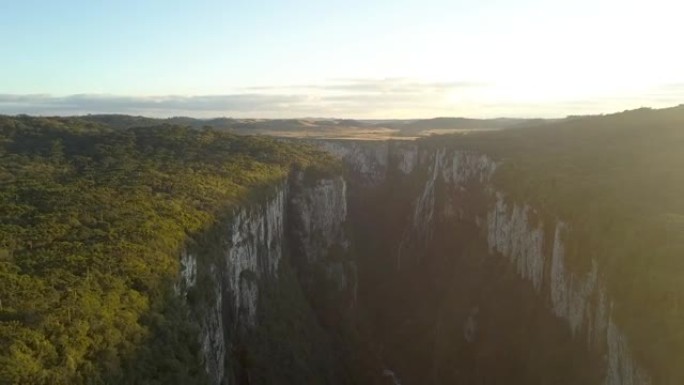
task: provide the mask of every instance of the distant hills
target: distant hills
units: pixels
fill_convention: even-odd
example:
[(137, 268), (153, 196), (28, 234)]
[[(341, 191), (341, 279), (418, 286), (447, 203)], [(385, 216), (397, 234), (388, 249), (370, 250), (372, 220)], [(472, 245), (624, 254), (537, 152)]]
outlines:
[[(364, 120), (321, 118), (285, 119), (240, 119), (223, 117), (219, 118), (201, 119), (187, 117), (155, 118), (115, 114), (103, 114), (74, 117), (80, 121), (104, 125), (117, 129), (144, 127), (153, 127), (163, 125), (176, 125), (200, 129), (206, 126), (240, 135), (266, 135), (280, 137), (366, 139), (372, 140), (385, 139), (410, 139), (432, 135), (474, 131), (501, 130), (531, 127), (552, 127), (554, 123), (561, 123), (579, 120), (600, 118), (604, 116), (620, 116), (635, 119), (653, 109), (641, 108), (607, 115), (569, 116), (562, 119), (526, 119), (514, 118), (474, 119), (459, 117), (440, 117), (429, 119), (368, 119)], [(680, 111), (684, 106), (679, 106), (674, 108), (657, 110), (665, 114), (675, 111)]]
[(166, 124), (188, 126), (195, 128), (210, 127), (243, 135), (256, 134), (291, 137), (330, 137), (382, 139), (390, 137), (403, 138), (424, 136), (435, 134), (471, 130), (497, 130), (534, 125), (550, 121), (539, 119), (476, 119), (445, 117), (411, 120), (364, 120), (342, 119), (242, 119), (226, 118), (198, 119), (186, 117), (177, 117), (162, 119), (117, 114), (112, 115), (87, 115), (79, 118), (83, 120), (116, 128), (123, 128), (155, 126)]

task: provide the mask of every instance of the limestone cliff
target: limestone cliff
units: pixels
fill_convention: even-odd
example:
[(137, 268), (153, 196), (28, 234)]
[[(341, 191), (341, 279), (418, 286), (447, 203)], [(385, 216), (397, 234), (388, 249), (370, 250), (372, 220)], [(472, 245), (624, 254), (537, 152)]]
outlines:
[[(186, 299), (192, 316), (199, 326), (204, 365), (212, 384), (252, 383), (255, 370), (251, 370), (253, 344), (273, 343), (272, 331), (281, 329), (284, 294), (304, 305), (311, 328), (324, 330), (315, 343), (326, 344), (342, 322), (363, 318), (358, 326), (379, 365), (370, 369), (386, 381), (389, 377), (396, 383), (439, 383), (445, 379), (497, 383), (508, 375), (514, 383), (553, 383), (652, 384), (651, 377), (633, 354), (628, 337), (611, 311), (617, 303), (607, 292), (600, 258), (594, 258), (588, 269), (574, 269), (567, 259), (566, 246), (573, 236), (573, 227), (525, 202), (513, 200), (493, 182), (500, 164), (485, 154), (407, 142), (324, 141), (317, 144), (346, 163), (346, 174), (312, 178), (299, 171), (275, 188), (267, 197), (239, 207), (209, 234), (189, 245), (181, 257), (181, 274), (176, 291)], [(325, 369), (330, 383), (345, 383), (337, 371)], [(332, 354), (333, 348), (313, 354), (310, 347), (302, 348), (313, 362), (316, 354)], [(283, 294), (281, 282), (295, 282), (296, 287)], [(340, 359), (331, 355), (326, 363)], [(284, 348), (284, 355), (296, 355)]]
[[(611, 313), (615, 301), (606, 294), (600, 260), (595, 258), (587, 272), (581, 272), (571, 269), (565, 259), (565, 241), (573, 236), (572, 228), (562, 221), (543, 218), (537, 210), (524, 202), (508, 201), (505, 191), (497, 191), (492, 182), (498, 166), (496, 162), (484, 154), (443, 148), (423, 148), (413, 143), (390, 142), (380, 143), (334, 141), (321, 144), (323, 148), (340, 157), (360, 182), (360, 188), (369, 191), (369, 187), (387, 184), (386, 189), (405, 189), (412, 196), (406, 222), (400, 234), (394, 254), (397, 266), (387, 267), (401, 269), (408, 258), (420, 258), (432, 240), (438, 224), (456, 221), (472, 223), (485, 241), (491, 258), (504, 258), (523, 281), (528, 283), (549, 312), (565, 322), (573, 338), (583, 344), (587, 351), (603, 359), (597, 366), (602, 369), (603, 383), (607, 385), (630, 384), (650, 384), (652, 379), (632, 355), (628, 339)], [(465, 339), (473, 341), (476, 328), (477, 308), (472, 308), (464, 323)]]
[[(329, 272), (325, 278), (344, 291), (354, 280), (348, 270), (340, 269), (340, 264), (351, 262), (339, 261), (328, 263), (320, 262), (335, 245), (347, 248), (348, 242), (343, 224), (346, 218), (346, 186), (343, 178), (337, 177), (306, 181), (300, 171), (287, 181), (277, 186), (268, 198), (240, 206), (214, 230), (210, 236), (198, 240), (181, 255), (181, 274), (176, 290), (188, 299), (191, 315), (199, 325), (201, 347), (205, 369), (212, 385), (238, 383), (241, 362), (240, 351), (245, 336), (260, 329), (258, 315), (263, 287), (279, 280), (284, 256), (291, 254), (291, 244), (303, 245), (292, 258), (294, 269), (304, 269), (314, 263), (319, 263)], [(296, 234), (296, 240), (286, 240), (288, 234)]]
[[(340, 176), (333, 178), (315, 181), (312, 185), (306, 186), (303, 174), (297, 174), (292, 190), (289, 209), (291, 226), (290, 233), (290, 245), (298, 254), (306, 259), (297, 262), (300, 269), (304, 271), (308, 276), (301, 277), (303, 281), (310, 281), (313, 275), (322, 273), (325, 280), (334, 284), (336, 292), (346, 292), (348, 300), (353, 301), (356, 294), (356, 265), (349, 257), (350, 247), (350, 241), (347, 236), (345, 226), (347, 215), (347, 188), (346, 181)], [(318, 266), (318, 271), (307, 269)]]

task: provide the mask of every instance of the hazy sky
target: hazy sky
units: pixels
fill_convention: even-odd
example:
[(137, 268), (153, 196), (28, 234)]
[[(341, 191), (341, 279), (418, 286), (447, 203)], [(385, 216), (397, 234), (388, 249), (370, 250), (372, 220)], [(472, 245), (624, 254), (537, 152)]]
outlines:
[(0, 113), (69, 114), (115, 112), (162, 116), (180, 115), (254, 117), (403, 117), (463, 116), (476, 117), (513, 116), (563, 116), (568, 114), (607, 112), (643, 106), (661, 107), (684, 103), (684, 51), (681, 46), (684, 35), (684, 7), (679, 0), (632, 1), (628, 0), (482, 0), (478, 1), (404, 0), (259, 0), (241, 1), (219, 0), (0, 0)]

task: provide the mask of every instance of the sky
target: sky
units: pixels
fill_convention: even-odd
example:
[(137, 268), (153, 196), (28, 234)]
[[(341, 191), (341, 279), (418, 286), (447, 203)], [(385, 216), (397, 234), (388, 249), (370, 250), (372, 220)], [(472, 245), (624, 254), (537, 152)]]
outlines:
[(612, 112), (641, 107), (666, 107), (684, 103), (684, 52), (682, 48), (684, 4), (678, 0), (478, 0), (247, 0), (0, 0), (0, 114), (71, 115), (93, 113), (119, 113), (158, 116), (285, 118), (308, 117), (369, 118), (426, 118), (438, 116), (497, 117), (562, 117), (567, 115)]

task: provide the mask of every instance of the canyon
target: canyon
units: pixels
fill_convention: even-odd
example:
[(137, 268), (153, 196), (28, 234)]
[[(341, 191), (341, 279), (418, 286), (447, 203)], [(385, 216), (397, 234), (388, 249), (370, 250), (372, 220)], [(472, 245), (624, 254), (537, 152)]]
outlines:
[(189, 243), (181, 255), (181, 274), (175, 289), (188, 305), (189, 316), (198, 324), (203, 363), (211, 384), (292, 383), (373, 383), (406, 384), (448, 383), (513, 384), (652, 384), (652, 375), (636, 357), (629, 338), (612, 312), (616, 302), (607, 292), (601, 258), (592, 258), (588, 266), (579, 269), (567, 262), (567, 245), (574, 235), (574, 227), (557, 218), (549, 217), (528, 202), (517, 201), (491, 183), (501, 163), (484, 153), (407, 141), (320, 140), (310, 142), (339, 159), (345, 167), (339, 175), (309, 176), (297, 170), (259, 201), (236, 209), (216, 228)]

